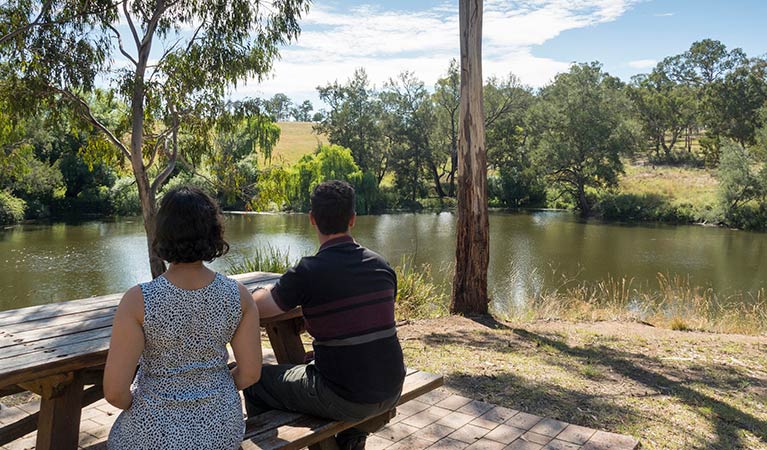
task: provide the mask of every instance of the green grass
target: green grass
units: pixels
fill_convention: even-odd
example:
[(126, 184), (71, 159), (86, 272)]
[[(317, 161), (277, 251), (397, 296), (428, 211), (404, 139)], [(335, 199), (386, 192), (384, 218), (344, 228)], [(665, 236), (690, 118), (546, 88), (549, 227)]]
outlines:
[(252, 272), (262, 272), (283, 273), (298, 262), (295, 260), (291, 259), (289, 252), (280, 250), (279, 248), (268, 245), (263, 248), (257, 248), (251, 256), (245, 257), (242, 261), (230, 263), (227, 269), (227, 273), (231, 275)]
[(625, 167), (625, 174), (619, 180), (620, 191), (624, 193), (643, 194), (655, 194), (666, 198), (673, 204), (687, 203), (703, 207), (716, 205), (717, 197), (718, 182), (710, 170), (706, 169), (682, 167), (654, 166), (647, 164), (640, 165), (627, 163)]
[[(315, 134), (313, 130), (314, 123), (310, 122), (280, 122), (278, 125), (281, 131), (280, 139), (272, 153), (272, 164), (281, 163), (292, 164), (298, 161), (303, 155), (314, 152), (319, 145), (328, 144), (327, 136)], [(264, 164), (269, 163), (260, 157), (260, 162)]]

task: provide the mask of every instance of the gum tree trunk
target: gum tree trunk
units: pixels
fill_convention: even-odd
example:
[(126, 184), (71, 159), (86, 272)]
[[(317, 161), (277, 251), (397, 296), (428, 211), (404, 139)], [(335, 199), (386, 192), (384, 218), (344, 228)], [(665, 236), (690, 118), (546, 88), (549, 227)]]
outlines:
[(481, 65), (482, 14), (483, 8), (482, 0), (459, 0), (461, 68), (457, 189), (457, 233), (455, 272), (450, 310), (453, 314), (471, 315), (486, 314), (488, 310), (487, 273), (489, 261), (489, 227), (487, 193), (487, 168), (482, 90), (483, 84)]

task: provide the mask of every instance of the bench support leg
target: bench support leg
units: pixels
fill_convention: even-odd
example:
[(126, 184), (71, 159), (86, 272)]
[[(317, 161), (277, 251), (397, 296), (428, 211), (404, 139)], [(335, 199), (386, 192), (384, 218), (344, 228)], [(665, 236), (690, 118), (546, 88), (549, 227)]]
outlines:
[(83, 378), (80, 372), (74, 374), (71, 382), (64, 386), (59, 386), (55, 389), (56, 395), (49, 398), (42, 397), (38, 423), (38, 429), (36, 445), (37, 450), (49, 450), (58, 449), (62, 450), (77, 449), (79, 440), (79, 431), (83, 394)]
[(267, 333), (278, 363), (283, 364), (304, 364), (305, 351), (300, 336), (303, 319), (299, 318), (295, 319), (271, 323), (265, 325)]
[(308, 446), (308, 450), (340, 450), (334, 437), (329, 438), (315, 444)]

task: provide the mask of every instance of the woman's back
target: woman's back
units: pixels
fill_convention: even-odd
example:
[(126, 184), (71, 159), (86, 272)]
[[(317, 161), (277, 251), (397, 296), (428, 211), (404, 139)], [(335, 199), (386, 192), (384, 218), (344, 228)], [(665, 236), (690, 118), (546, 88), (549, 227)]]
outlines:
[(145, 341), (139, 369), (132, 387), (133, 404), (117, 418), (110, 435), (109, 447), (115, 449), (164, 448), (237, 448), (241, 441), (244, 427), (240, 398), (227, 365), (228, 355), (226, 345), (233, 337), (242, 315), (239, 287), (235, 281), (216, 273), (214, 278), (207, 286), (193, 290), (180, 289), (163, 276), (140, 286), (144, 301), (144, 318), (143, 325)]

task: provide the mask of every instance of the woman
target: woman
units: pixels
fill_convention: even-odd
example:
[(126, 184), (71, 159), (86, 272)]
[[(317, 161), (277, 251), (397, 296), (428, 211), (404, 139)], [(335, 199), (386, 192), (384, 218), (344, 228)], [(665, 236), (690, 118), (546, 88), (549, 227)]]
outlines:
[[(123, 410), (113, 426), (108, 443), (109, 449), (237, 449), (242, 441), (244, 426), (241, 402), (238, 390), (256, 383), (260, 378), (262, 358), (260, 342), (258, 309), (244, 285), (206, 268), (202, 261), (211, 261), (227, 253), (228, 245), (223, 238), (222, 218), (215, 200), (200, 190), (189, 186), (170, 190), (162, 199), (156, 222), (156, 235), (152, 246), (157, 255), (170, 263), (168, 270), (153, 281), (135, 286), (126, 292), (116, 311), (103, 385), (106, 401)], [(227, 366), (228, 354), (226, 345), (230, 341), (238, 366), (230, 371)]]

